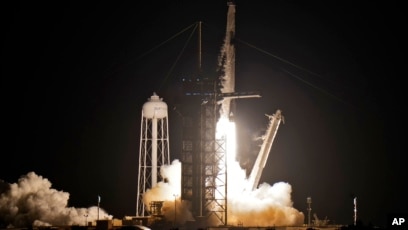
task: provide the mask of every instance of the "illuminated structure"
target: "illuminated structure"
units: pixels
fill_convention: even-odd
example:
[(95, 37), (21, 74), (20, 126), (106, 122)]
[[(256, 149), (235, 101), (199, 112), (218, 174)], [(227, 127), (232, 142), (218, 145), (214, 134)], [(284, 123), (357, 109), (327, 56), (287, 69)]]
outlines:
[[(190, 202), (193, 215), (197, 218), (203, 218), (207, 220), (212, 217), (216, 217), (216, 219), (224, 225), (226, 221), (226, 175), (225, 146), (221, 140), (216, 140), (216, 128), (219, 117), (220, 104), (216, 102), (220, 99), (220, 89), (217, 79), (212, 79), (199, 76), (195, 79), (183, 79), (183, 100), (181, 113), (183, 117), (182, 126), (182, 146), (181, 157), (182, 165), (181, 198)], [(199, 57), (199, 73), (201, 73), (201, 57)], [(201, 37), (199, 37), (199, 44), (201, 44)], [(230, 9), (235, 6), (231, 4)], [(201, 36), (201, 30), (198, 35)]]
[[(234, 114), (233, 99), (244, 98), (260, 97), (259, 93), (247, 92), (241, 93), (235, 92), (235, 51), (233, 41), (235, 33), (235, 5), (228, 1), (228, 10), (226, 36), (221, 56), (224, 75), (219, 79), (212, 79), (199, 76), (195, 79), (183, 79), (183, 99), (182, 108), (179, 112), (183, 115), (182, 128), (182, 146), (181, 157), (182, 165), (181, 198), (191, 202), (192, 213), (197, 218), (202, 218), (213, 223), (216, 222), (221, 225), (227, 225), (227, 181), (226, 136), (221, 136), (216, 138), (217, 124), (220, 117), (230, 119)], [(201, 59), (199, 56), (199, 73), (201, 73)]]
[(140, 141), (139, 158), (138, 181), (136, 212), (136, 216), (147, 216), (147, 211), (143, 201), (143, 195), (146, 191), (146, 190), (156, 186), (157, 182), (162, 179), (159, 174), (161, 165), (170, 165), (169, 146), (168, 121), (168, 114), (167, 105), (159, 96), (154, 93), (144, 105), (142, 111), (141, 126)]
[(218, 174), (218, 162), (216, 158), (215, 149), (216, 142), (215, 138), (216, 124), (218, 118), (217, 113), (218, 106), (215, 100), (216, 92), (215, 81), (208, 79), (199, 78), (192, 80), (185, 80), (183, 83), (183, 90), (184, 98), (181, 112), (183, 116), (182, 127), (182, 141), (181, 160), (182, 164), (181, 199), (190, 201), (193, 215), (197, 217), (204, 217), (208, 215), (208, 210), (205, 203), (215, 199), (215, 181)]

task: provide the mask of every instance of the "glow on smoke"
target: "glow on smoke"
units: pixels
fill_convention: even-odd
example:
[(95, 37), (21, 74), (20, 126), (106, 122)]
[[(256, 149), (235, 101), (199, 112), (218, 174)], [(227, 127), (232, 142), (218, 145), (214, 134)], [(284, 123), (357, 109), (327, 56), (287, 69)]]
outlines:
[(235, 123), (230, 121), (226, 118), (222, 117), (217, 124), (217, 138), (220, 138), (223, 134), (226, 139), (227, 170), (227, 181), (228, 185), (227, 190), (228, 224), (232, 225), (257, 226), (290, 226), (301, 225), (304, 221), (304, 214), (293, 208), (293, 203), (291, 199), (291, 195), (292, 189), (290, 184), (283, 182), (276, 183), (272, 186), (266, 183), (261, 184), (258, 188), (253, 191), (244, 191), (247, 183), (245, 170), (241, 168), (238, 161), (236, 161), (236, 132)]

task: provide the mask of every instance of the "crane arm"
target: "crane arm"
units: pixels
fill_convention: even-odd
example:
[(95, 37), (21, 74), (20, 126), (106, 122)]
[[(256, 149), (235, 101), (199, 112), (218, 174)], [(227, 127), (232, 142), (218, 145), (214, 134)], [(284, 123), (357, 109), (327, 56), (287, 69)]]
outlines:
[(248, 185), (247, 190), (251, 191), (256, 189), (259, 183), (260, 178), (267, 160), (274, 140), (280, 123), (282, 119), (281, 111), (278, 109), (274, 115), (267, 115), (270, 120), (268, 128), (266, 133), (263, 138), (264, 140), (252, 170), (249, 176), (248, 181)]

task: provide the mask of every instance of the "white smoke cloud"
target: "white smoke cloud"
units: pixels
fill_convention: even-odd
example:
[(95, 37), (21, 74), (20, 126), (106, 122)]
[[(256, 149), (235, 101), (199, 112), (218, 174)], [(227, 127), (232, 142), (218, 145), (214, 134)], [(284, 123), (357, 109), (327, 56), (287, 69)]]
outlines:
[[(260, 184), (258, 188), (252, 191), (244, 191), (246, 181), (244, 170), (240, 168), (237, 161), (230, 166), (235, 166), (233, 180), (228, 180), (238, 182), (230, 185), (232, 189), (228, 189), (229, 193), (228, 198), (228, 224), (235, 225), (242, 224), (245, 226), (298, 226), (303, 224), (304, 220), (304, 214), (293, 207), (293, 203), (291, 199), (292, 188), (290, 184), (285, 182), (278, 182), (272, 185), (265, 183)], [(176, 222), (181, 225), (187, 221), (195, 220), (190, 211), (189, 203), (181, 200), (179, 196), (181, 187), (181, 163), (176, 159), (169, 165), (165, 165), (161, 167), (161, 175), (167, 180), (159, 182), (156, 186), (149, 190), (144, 194), (144, 203), (148, 208), (151, 201), (163, 201), (162, 214), (165, 216), (166, 220), (173, 221), (176, 213)], [(174, 195), (177, 195), (176, 201)]]
[[(69, 193), (53, 189), (50, 181), (34, 172), (30, 172), (20, 178), (17, 183), (10, 184), (8, 190), (0, 194), (0, 223), (15, 227), (46, 226), (79, 225), (85, 225), (87, 222), (96, 221), (98, 217), (98, 207), (81, 208), (67, 207), (69, 197)], [(110, 219), (113, 217), (104, 210), (99, 207), (99, 215)]]
[(228, 216), (230, 224), (242, 224), (246, 226), (298, 226), (304, 223), (304, 214), (293, 208), (293, 203), (291, 199), (291, 194), (292, 190), (290, 184), (283, 182), (277, 182), (272, 186), (266, 183), (261, 184), (258, 189), (248, 192), (243, 192), (239, 195), (236, 194), (228, 203), (229, 211)]
[(168, 221), (169, 220), (174, 221), (175, 217), (177, 223), (180, 224), (193, 220), (193, 217), (190, 211), (190, 207), (189, 203), (180, 199), (181, 189), (181, 165), (180, 161), (176, 159), (172, 163), (171, 165), (165, 165), (161, 166), (160, 171), (161, 176), (166, 180), (160, 182), (154, 187), (146, 191), (143, 197), (143, 201), (146, 206), (150, 208), (150, 202), (155, 201), (163, 201), (162, 213)]

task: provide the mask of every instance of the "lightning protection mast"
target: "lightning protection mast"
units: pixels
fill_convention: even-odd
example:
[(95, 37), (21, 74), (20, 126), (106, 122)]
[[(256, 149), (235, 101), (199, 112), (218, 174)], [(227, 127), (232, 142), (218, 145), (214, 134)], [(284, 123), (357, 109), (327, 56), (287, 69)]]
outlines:
[(312, 211), (311, 205), (312, 201), (311, 197), (307, 197), (308, 211), (308, 225), (306, 226), (310, 227), (311, 225), (311, 209)]
[(170, 165), (169, 146), (168, 117), (167, 105), (155, 92), (143, 106), (142, 112), (139, 157), (138, 184), (136, 211), (136, 215), (141, 217), (146, 216), (147, 211), (143, 202), (143, 195), (147, 190), (156, 186), (158, 181), (162, 179), (159, 174), (161, 165)]
[(354, 214), (353, 218), (354, 222), (354, 226), (356, 226), (357, 218), (357, 197), (354, 197), (353, 201), (354, 205)]

